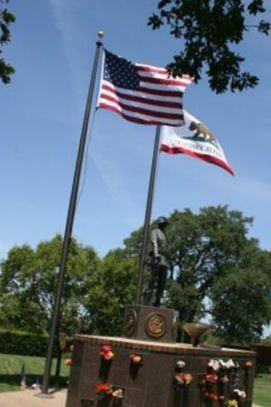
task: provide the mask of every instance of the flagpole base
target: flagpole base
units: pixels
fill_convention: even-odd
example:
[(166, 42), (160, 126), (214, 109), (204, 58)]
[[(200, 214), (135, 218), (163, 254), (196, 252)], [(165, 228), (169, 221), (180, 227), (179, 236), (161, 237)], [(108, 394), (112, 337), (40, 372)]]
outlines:
[(47, 399), (51, 399), (55, 397), (52, 393), (44, 393), (41, 392), (36, 394), (35, 393), (35, 397)]

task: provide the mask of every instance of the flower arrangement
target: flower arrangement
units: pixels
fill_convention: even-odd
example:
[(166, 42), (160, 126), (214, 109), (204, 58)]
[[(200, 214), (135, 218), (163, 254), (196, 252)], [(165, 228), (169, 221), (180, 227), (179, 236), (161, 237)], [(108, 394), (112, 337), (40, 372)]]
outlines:
[(103, 383), (99, 383), (94, 385), (95, 389), (95, 393), (99, 395), (111, 396), (113, 395), (113, 391), (112, 386), (111, 384)]
[(70, 358), (65, 360), (65, 365), (69, 367), (73, 366), (72, 365), (72, 359)]
[(223, 399), (222, 401), (219, 395), (215, 390), (208, 388), (203, 395), (204, 397), (204, 406), (209, 407), (215, 407), (220, 406), (220, 403), (224, 401)]
[(130, 362), (134, 365), (138, 365), (142, 364), (143, 358), (142, 356), (138, 354), (132, 353), (130, 356)]
[(112, 350), (112, 347), (108, 345), (103, 345), (101, 350), (100, 355), (103, 360), (108, 362), (112, 361), (115, 355), (114, 354)]
[(191, 374), (187, 373), (178, 373), (174, 375), (176, 381), (177, 387), (180, 386), (188, 386), (193, 380), (193, 376)]
[(96, 394), (101, 398), (107, 398), (107, 397), (111, 398), (111, 397), (117, 401), (118, 399), (119, 403), (122, 398), (123, 400), (124, 394), (123, 389), (119, 388), (116, 388), (110, 384), (106, 383), (98, 383), (94, 385), (95, 391)]
[(245, 366), (247, 368), (252, 368), (253, 366), (253, 362), (251, 361), (246, 361)]
[(221, 366), (220, 362), (219, 360), (211, 359), (210, 361), (209, 359), (208, 366), (208, 367), (215, 371), (216, 372), (218, 372), (220, 370)]
[(112, 396), (113, 398), (118, 399), (123, 399), (124, 395), (123, 391), (120, 387), (120, 389), (115, 389), (117, 390), (113, 391)]
[(220, 375), (219, 380), (222, 384), (225, 384), (229, 383), (229, 378), (225, 373), (224, 375)]
[(186, 363), (182, 360), (178, 360), (176, 363), (176, 369), (179, 370), (183, 369), (186, 365)]
[(237, 398), (241, 400), (245, 400), (246, 396), (246, 392), (242, 390), (238, 389), (234, 389), (233, 392), (237, 397)]
[(218, 375), (214, 372), (212, 373), (206, 374), (205, 379), (205, 383), (207, 384), (211, 384), (209, 385), (215, 384), (218, 380), (219, 379)]
[[(240, 379), (240, 374), (239, 370), (240, 366), (238, 362), (232, 359), (225, 361), (221, 359), (218, 360), (214, 359), (210, 359), (207, 364), (207, 372), (202, 382), (203, 388), (203, 394), (205, 401), (205, 405), (209, 407), (219, 406), (232, 407), (240, 407), (246, 398), (246, 392), (239, 389)], [(231, 397), (227, 402), (225, 399), (225, 387), (229, 382), (229, 388), (226, 390), (231, 392)], [(252, 362), (248, 361), (247, 368), (251, 367)]]
[(238, 389), (234, 389), (232, 395), (232, 397), (228, 400), (227, 407), (238, 407), (242, 405), (242, 403), (246, 398), (246, 392), (242, 390)]
[(212, 401), (217, 402), (219, 398), (218, 394), (217, 393), (213, 391), (208, 391), (210, 392), (206, 392), (204, 395), (205, 400), (210, 401)]
[(231, 359), (229, 359), (225, 364), (226, 369), (233, 369), (237, 367), (235, 362)]

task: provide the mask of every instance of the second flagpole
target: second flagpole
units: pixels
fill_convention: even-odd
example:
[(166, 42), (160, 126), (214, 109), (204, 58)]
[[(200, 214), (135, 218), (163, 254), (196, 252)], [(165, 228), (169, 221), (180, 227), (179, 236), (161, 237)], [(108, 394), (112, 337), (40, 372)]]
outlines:
[(147, 200), (143, 232), (143, 239), (140, 257), (139, 270), (137, 286), (137, 292), (136, 303), (141, 305), (141, 299), (142, 293), (144, 272), (146, 259), (150, 225), (152, 210), (155, 185), (158, 165), (161, 139), (161, 127), (159, 124), (156, 129), (155, 139), (154, 143), (151, 169), (149, 183)]

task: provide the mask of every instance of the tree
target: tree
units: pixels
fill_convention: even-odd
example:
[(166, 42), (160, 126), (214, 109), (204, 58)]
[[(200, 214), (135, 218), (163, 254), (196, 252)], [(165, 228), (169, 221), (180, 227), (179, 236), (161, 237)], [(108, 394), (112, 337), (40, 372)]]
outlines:
[[(260, 253), (254, 246), (247, 247), (242, 256), (242, 260), (234, 268), (230, 269), (225, 277), (217, 280), (212, 290), (211, 296), (213, 305), (212, 310), (212, 315), (218, 326), (218, 334), (228, 342), (233, 338), (240, 343), (248, 343), (252, 340), (256, 341), (259, 340), (263, 332), (263, 326), (270, 322), (271, 316), (270, 286), (271, 264), (270, 253), (266, 252)], [(248, 267), (246, 266), (247, 258), (250, 258)]]
[[(58, 268), (60, 261), (62, 246), (62, 240), (59, 235), (48, 242), (41, 242), (34, 251), (30, 246), (15, 247), (9, 251), (7, 258), (1, 263), (0, 286), (0, 320), (3, 327), (22, 329), (31, 331), (35, 325), (35, 331), (40, 333), (47, 332), (50, 324), (53, 304), (57, 281)], [(73, 239), (71, 244), (65, 279), (64, 294), (62, 308), (61, 329), (68, 334), (84, 330), (85, 325), (89, 325), (89, 321), (86, 321), (85, 310), (82, 305), (84, 298), (91, 288), (91, 279), (99, 264), (99, 259), (93, 249), (81, 246)]]
[[(10, 42), (11, 38), (10, 27), (11, 24), (15, 22), (15, 16), (6, 9), (7, 8), (0, 7), (0, 54), (2, 54), (2, 46)], [(4, 58), (0, 58), (0, 77), (2, 81), (2, 82), (6, 84), (10, 82), (11, 78), (11, 75), (15, 73), (15, 70), (9, 63), (5, 62)], [(9, 2), (9, 0), (0, 0), (0, 5)]]
[[(244, 216), (240, 211), (231, 211), (225, 206), (202, 208), (197, 215), (187, 209), (183, 212), (175, 211), (169, 218), (169, 225), (166, 231), (169, 244), (168, 252), (170, 263), (170, 278), (164, 300), (166, 305), (175, 309), (179, 312), (180, 322), (190, 322), (206, 316), (218, 325), (218, 335), (229, 340), (256, 340), (261, 336), (263, 328), (271, 319), (271, 256), (269, 252), (264, 252), (259, 248), (257, 240), (248, 238), (247, 234), (253, 219)], [(136, 257), (140, 249), (140, 236), (143, 231), (139, 230), (125, 240), (126, 250), (129, 257)], [(248, 309), (252, 317), (248, 318)]]
[(84, 303), (85, 308), (89, 311), (89, 316), (91, 323), (89, 330), (105, 335), (121, 335), (124, 312), (124, 306), (128, 304), (133, 304), (135, 300), (136, 288), (136, 283), (138, 268), (138, 259), (127, 258), (126, 250), (118, 249), (108, 253), (106, 257), (101, 262), (99, 270), (96, 272), (92, 281), (92, 288), (89, 292)]
[(258, 82), (257, 76), (241, 70), (241, 64), (246, 60), (236, 50), (236, 44), (240, 44), (244, 38), (245, 33), (251, 29), (257, 29), (259, 33), (268, 35), (270, 30), (270, 23), (265, 20), (256, 18), (266, 12), (266, 8), (264, 0), (161, 0), (158, 4), (158, 13), (154, 13), (149, 19), (148, 23), (154, 30), (159, 29), (164, 25), (169, 26), (170, 34), (175, 38), (183, 40), (183, 48), (180, 53), (174, 56), (174, 61), (167, 66), (175, 75), (188, 74), (194, 77), (196, 81), (200, 80), (204, 69), (208, 77), (210, 88), (217, 93), (222, 93), (229, 89), (233, 92), (256, 86)]

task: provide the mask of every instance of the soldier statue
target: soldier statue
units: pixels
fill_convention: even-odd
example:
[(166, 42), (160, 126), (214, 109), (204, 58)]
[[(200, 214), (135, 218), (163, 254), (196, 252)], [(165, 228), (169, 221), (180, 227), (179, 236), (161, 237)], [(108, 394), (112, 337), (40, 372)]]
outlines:
[(155, 290), (155, 297), (153, 303), (154, 306), (160, 306), (166, 284), (167, 278), (167, 271), (169, 267), (167, 260), (167, 255), (166, 251), (167, 247), (167, 241), (165, 236), (164, 231), (168, 224), (167, 218), (163, 217), (159, 217), (155, 223), (156, 227), (151, 231), (151, 239), (152, 249), (150, 253), (147, 261), (149, 269), (151, 274), (149, 282), (148, 287), (144, 295), (144, 302), (149, 304), (152, 300), (154, 292)]

